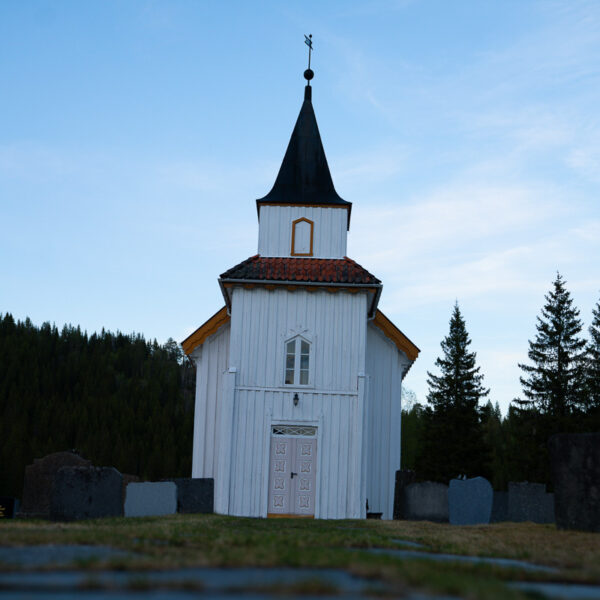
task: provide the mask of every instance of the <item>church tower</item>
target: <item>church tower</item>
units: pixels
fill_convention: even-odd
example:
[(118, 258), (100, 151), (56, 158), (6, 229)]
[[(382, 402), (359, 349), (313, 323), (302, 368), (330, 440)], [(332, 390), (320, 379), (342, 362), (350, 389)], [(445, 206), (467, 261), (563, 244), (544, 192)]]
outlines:
[(197, 363), (197, 374), (192, 477), (215, 477), (215, 509), (217, 513), (258, 517), (285, 516), (325, 518), (365, 518), (367, 501), (370, 510), (392, 519), (395, 470), (400, 468), (401, 381), (420, 351), (377, 307), (382, 289), (382, 282), (348, 256), (346, 251), (352, 204), (341, 198), (334, 188), (312, 104), (311, 69), (307, 69), (303, 103), (272, 190), (256, 202), (259, 222), (258, 252), (221, 275), (219, 282), (226, 305), (182, 343), (185, 352)]

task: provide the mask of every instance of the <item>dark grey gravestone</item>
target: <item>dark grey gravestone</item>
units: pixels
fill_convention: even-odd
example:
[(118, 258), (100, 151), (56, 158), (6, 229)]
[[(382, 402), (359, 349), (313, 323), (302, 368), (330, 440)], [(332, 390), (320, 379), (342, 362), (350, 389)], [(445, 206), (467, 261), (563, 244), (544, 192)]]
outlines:
[(62, 467), (56, 474), (50, 507), (50, 516), (52, 520), (67, 521), (95, 518), (122, 516), (122, 476), (114, 467)]
[(186, 514), (189, 513), (214, 513), (214, 478), (175, 478), (168, 480), (175, 483), (177, 490), (177, 512)]
[(465, 480), (457, 479), (451, 479), (448, 490), (448, 502), (449, 522), (454, 525), (465, 525), (488, 524), (490, 521), (493, 499), (493, 490), (491, 485), (488, 480), (482, 477), (477, 477)]
[(493, 496), (492, 513), (491, 511), (490, 523), (504, 522), (508, 521), (508, 492), (504, 491), (494, 491)]
[(0, 518), (14, 518), (19, 510), (19, 503), (18, 499), (10, 497), (0, 497)]
[(508, 486), (508, 520), (512, 522), (523, 522), (527, 521), (537, 523), (553, 523), (553, 514), (549, 514), (549, 500), (545, 484), (524, 482), (510, 482)]
[(175, 483), (171, 481), (164, 481), (160, 482), (151, 482), (129, 483), (126, 489), (126, 496), (124, 510), (125, 517), (163, 516), (176, 513), (177, 509), (177, 487)]
[(415, 472), (411, 470), (406, 469), (404, 470), (397, 470), (395, 476), (395, 491), (394, 496), (393, 519), (403, 519), (404, 510), (403, 497), (404, 499), (403, 490), (404, 488), (415, 481)]
[(448, 509), (448, 486), (442, 483), (430, 482), (422, 482), (409, 484), (403, 488), (403, 496), (402, 500), (404, 513), (401, 518), (408, 520), (426, 520), (438, 522), (448, 522), (449, 518)]
[(49, 518), (50, 505), (55, 476), (60, 468), (67, 466), (92, 466), (91, 461), (85, 459), (75, 452), (57, 452), (40, 459), (35, 459), (32, 465), (28, 465), (25, 470), (23, 496), (19, 516), (38, 518)]
[(589, 433), (587, 434), (559, 434), (550, 438), (549, 445), (552, 475), (554, 484), (554, 503), (557, 527), (565, 529), (573, 529), (600, 533), (600, 433)]

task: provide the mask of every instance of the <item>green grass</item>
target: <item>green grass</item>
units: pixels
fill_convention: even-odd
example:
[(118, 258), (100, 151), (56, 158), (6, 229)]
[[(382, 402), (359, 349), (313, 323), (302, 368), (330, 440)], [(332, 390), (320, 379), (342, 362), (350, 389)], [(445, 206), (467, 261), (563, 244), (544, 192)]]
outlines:
[[(299, 519), (251, 519), (206, 515), (175, 515), (167, 517), (92, 520), (73, 523), (54, 523), (43, 521), (0, 521), (0, 545), (81, 544), (106, 545), (133, 552), (136, 556), (78, 561), (74, 566), (90, 572), (100, 569), (144, 570), (207, 566), (232, 567), (236, 566), (337, 568), (378, 581), (385, 581), (390, 593), (400, 595), (407, 590), (415, 589), (479, 599), (526, 598), (525, 594), (507, 589), (504, 582), (518, 580), (552, 580), (600, 583), (600, 535), (559, 531), (554, 526), (510, 523), (485, 526), (457, 527), (426, 522), (326, 521)], [(423, 543), (428, 551), (521, 559), (560, 569), (558, 576), (485, 565), (437, 563), (420, 560), (404, 560), (359, 551), (375, 547), (399, 548), (392, 540), (398, 538)], [(336, 591), (330, 584), (316, 581), (296, 585), (324, 595), (335, 595)], [(288, 593), (300, 591), (291, 587)]]

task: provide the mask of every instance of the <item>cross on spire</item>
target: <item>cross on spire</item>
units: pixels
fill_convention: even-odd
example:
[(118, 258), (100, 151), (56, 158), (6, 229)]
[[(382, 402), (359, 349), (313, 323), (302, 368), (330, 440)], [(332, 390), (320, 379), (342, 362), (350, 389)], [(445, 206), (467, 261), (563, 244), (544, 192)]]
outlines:
[(308, 60), (308, 67), (304, 73), (304, 77), (307, 81), (307, 92), (311, 91), (308, 87), (310, 85), (310, 81), (314, 76), (314, 72), (310, 69), (311, 59), (311, 54), (313, 49), (312, 40), (312, 33), (307, 36), (305, 34), (305, 44), (309, 47)]

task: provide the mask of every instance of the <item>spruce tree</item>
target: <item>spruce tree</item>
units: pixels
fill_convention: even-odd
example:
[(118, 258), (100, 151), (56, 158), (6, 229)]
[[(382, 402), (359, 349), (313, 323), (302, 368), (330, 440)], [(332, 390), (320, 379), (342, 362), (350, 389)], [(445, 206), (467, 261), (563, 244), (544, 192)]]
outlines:
[(489, 451), (486, 445), (479, 402), (490, 393), (483, 385), (483, 377), (476, 363), (476, 353), (469, 351), (470, 339), (457, 302), (450, 320), (449, 333), (440, 344), (444, 355), (436, 360), (435, 364), (441, 371), (441, 375), (428, 374), (429, 392), (427, 398), (429, 405), (426, 410), (423, 444), (417, 462), (418, 476), (423, 479), (446, 481), (460, 474), (471, 476), (488, 474)]
[(587, 347), (587, 353), (586, 376), (587, 412), (591, 413), (595, 418), (595, 427), (600, 426), (600, 327), (600, 299), (593, 311), (593, 318), (592, 323), (589, 328), (590, 339)]
[(542, 309), (541, 316), (537, 318), (537, 333), (535, 341), (530, 340), (528, 356), (533, 365), (518, 364), (527, 376), (520, 379), (526, 399), (515, 401), (520, 408), (534, 408), (542, 414), (550, 416), (557, 422), (564, 422), (579, 409), (584, 408), (586, 403), (585, 390), (585, 342), (579, 335), (582, 329), (582, 322), (578, 319), (579, 311), (575, 307), (561, 275), (558, 272), (552, 289), (545, 297), (546, 303)]

